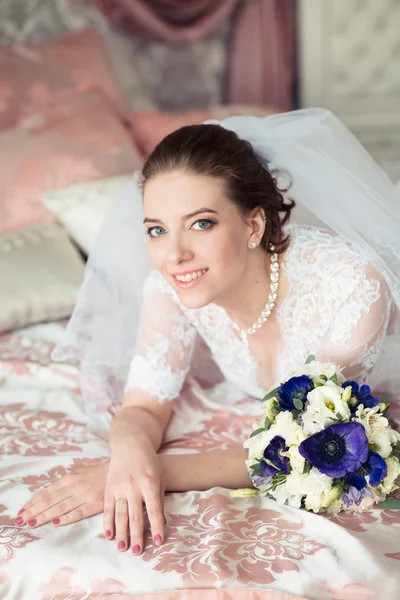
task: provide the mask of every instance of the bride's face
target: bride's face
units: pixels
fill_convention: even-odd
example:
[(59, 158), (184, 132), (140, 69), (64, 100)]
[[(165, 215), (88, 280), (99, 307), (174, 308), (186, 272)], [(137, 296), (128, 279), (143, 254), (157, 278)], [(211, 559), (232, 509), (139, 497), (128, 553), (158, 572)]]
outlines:
[(226, 195), (222, 181), (213, 177), (196, 175), (179, 171), (156, 175), (145, 184), (143, 197), (145, 220), (145, 225), (148, 232), (148, 246), (150, 259), (153, 265), (164, 277), (177, 293), (183, 305), (189, 308), (198, 308), (212, 302), (220, 301), (238, 286), (246, 269), (249, 251), (248, 247), (251, 231), (236, 206)]

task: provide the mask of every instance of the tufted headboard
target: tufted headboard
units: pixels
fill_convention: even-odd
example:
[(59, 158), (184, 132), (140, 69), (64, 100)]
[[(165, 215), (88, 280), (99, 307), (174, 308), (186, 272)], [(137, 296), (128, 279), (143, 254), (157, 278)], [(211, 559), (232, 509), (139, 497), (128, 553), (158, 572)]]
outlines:
[(300, 97), (302, 106), (323, 106), (332, 110), (347, 124), (394, 179), (400, 179), (400, 0), (330, 0), (326, 3), (319, 0), (299, 0), (298, 29), (300, 48)]

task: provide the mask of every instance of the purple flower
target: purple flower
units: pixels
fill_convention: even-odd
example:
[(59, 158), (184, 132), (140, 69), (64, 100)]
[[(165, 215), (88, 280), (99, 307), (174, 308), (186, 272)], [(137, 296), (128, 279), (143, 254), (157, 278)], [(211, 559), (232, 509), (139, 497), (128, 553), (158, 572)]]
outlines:
[(288, 449), (283, 438), (280, 436), (275, 436), (270, 442), (266, 448), (265, 448), (263, 456), (268, 462), (261, 460), (260, 465), (264, 476), (273, 476), (280, 472), (289, 473), (290, 469), (290, 462), (288, 457), (282, 456), (282, 452), (286, 452)]
[(369, 453), (368, 460), (354, 473), (349, 474), (346, 479), (350, 486), (354, 486), (357, 490), (361, 490), (365, 488), (367, 484), (366, 476), (369, 476), (369, 485), (376, 488), (387, 475), (387, 466), (385, 461), (377, 452), (370, 451)]
[(273, 478), (267, 475), (253, 475), (251, 478), (255, 487), (260, 488), (264, 486), (268, 486), (271, 482)]
[(281, 385), (277, 392), (279, 399), (279, 405), (282, 410), (292, 411), (295, 410), (302, 410), (307, 399), (307, 395), (314, 387), (312, 379), (305, 375), (293, 377)]
[(373, 494), (370, 490), (366, 489), (366, 488), (360, 491), (355, 486), (350, 486), (349, 489), (341, 494), (341, 499), (346, 506), (347, 507), (354, 503), (358, 506), (360, 505), (362, 501), (364, 496), (369, 496), (367, 497), (373, 498)]
[(354, 503), (358, 506), (361, 502), (363, 497), (363, 493), (356, 488), (351, 486), (347, 492), (343, 492), (341, 495), (341, 499), (345, 505), (347, 507), (348, 507)]
[(340, 478), (350, 473), (354, 473), (368, 459), (368, 442), (363, 425), (357, 422), (344, 423), (334, 424), (304, 440), (299, 447), (300, 454), (322, 473), (334, 478)]
[(361, 385), (361, 388), (358, 383), (354, 381), (347, 381), (342, 384), (342, 388), (350, 386), (352, 389), (352, 396), (349, 402), (349, 409), (353, 415), (361, 404), (366, 408), (372, 408), (376, 406), (380, 401), (379, 397), (372, 397), (370, 387), (367, 385)]

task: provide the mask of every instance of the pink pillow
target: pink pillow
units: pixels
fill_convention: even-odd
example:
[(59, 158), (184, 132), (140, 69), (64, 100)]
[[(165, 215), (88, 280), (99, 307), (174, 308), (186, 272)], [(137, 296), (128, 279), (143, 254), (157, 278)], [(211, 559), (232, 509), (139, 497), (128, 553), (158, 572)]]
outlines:
[(125, 115), (135, 143), (142, 153), (143, 157), (146, 158), (163, 138), (170, 133), (183, 126), (194, 124), (199, 124), (206, 120), (211, 119), (222, 120), (229, 117), (239, 115), (250, 115), (262, 117), (272, 114), (283, 112), (279, 109), (271, 106), (257, 106), (230, 104), (198, 109), (193, 109), (180, 112), (161, 112), (157, 111), (145, 112), (132, 112)]
[(68, 106), (62, 106), (39, 117), (32, 118), (25, 126), (0, 132), (0, 154), (1, 158), (0, 179), (0, 234), (30, 226), (44, 219), (54, 219), (41, 201), (42, 195), (45, 191), (59, 189), (74, 183), (134, 172), (141, 167), (142, 161), (138, 152), (132, 144), (131, 138), (105, 100), (96, 94), (86, 94), (78, 97)]
[(13, 126), (33, 114), (41, 113), (45, 109), (67, 102), (78, 93), (96, 90), (101, 91), (116, 105), (122, 105), (119, 90), (109, 63), (103, 42), (98, 32), (93, 29), (86, 29), (42, 43), (10, 46), (0, 46), (0, 130)]

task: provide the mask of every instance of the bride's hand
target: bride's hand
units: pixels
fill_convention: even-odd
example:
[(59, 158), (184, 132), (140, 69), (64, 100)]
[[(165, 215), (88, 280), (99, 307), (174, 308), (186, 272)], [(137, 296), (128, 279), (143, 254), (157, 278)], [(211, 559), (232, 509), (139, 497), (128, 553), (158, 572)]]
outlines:
[(104, 506), (104, 493), (109, 465), (109, 460), (102, 463), (71, 472), (47, 487), (25, 504), (19, 512), (15, 524), (19, 526), (26, 524), (30, 527), (38, 527), (50, 522), (58, 526), (74, 523), (89, 517), (103, 512)]
[(165, 524), (164, 509), (165, 477), (161, 462), (151, 442), (146, 437), (141, 439), (137, 438), (121, 445), (113, 450), (109, 468), (105, 493), (104, 512), (104, 533), (107, 540), (115, 537), (118, 551), (126, 551), (129, 547), (129, 541), (135, 555), (140, 554), (143, 550), (145, 518), (143, 502), (145, 506), (155, 546), (161, 544), (164, 538), (164, 528)]

